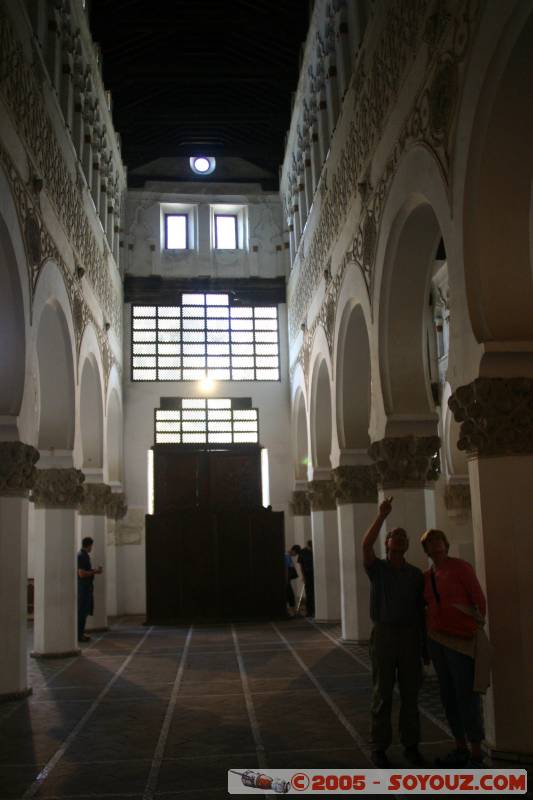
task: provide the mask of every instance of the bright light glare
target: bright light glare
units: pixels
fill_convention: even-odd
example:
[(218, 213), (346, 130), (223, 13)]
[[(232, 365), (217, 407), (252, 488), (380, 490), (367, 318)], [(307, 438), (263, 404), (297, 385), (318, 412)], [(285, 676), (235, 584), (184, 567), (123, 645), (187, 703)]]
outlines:
[(200, 383), (200, 387), (203, 392), (212, 392), (215, 387), (216, 381), (208, 376), (205, 376)]
[(194, 166), (197, 171), (201, 173), (204, 173), (208, 171), (210, 167), (210, 163), (208, 159), (204, 157), (199, 157), (194, 159)]
[(167, 229), (167, 249), (187, 249), (187, 219), (186, 215), (167, 215), (166, 219)]
[(217, 249), (237, 249), (236, 230), (236, 217), (233, 215), (216, 215), (216, 245)]

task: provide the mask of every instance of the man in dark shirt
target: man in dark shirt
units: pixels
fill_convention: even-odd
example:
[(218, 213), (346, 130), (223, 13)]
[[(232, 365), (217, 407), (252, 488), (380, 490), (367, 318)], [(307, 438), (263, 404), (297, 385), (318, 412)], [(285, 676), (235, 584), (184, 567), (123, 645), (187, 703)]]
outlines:
[(365, 535), (363, 542), (363, 558), (365, 568), (371, 582), (370, 613), (374, 625), (371, 636), (372, 675), (373, 679), (372, 730), (373, 761), (376, 766), (384, 768), (390, 765), (386, 753), (392, 739), (391, 714), (394, 687), (397, 677), (401, 700), (399, 727), (406, 758), (412, 766), (423, 766), (424, 760), (419, 752), (420, 730), (418, 707), (418, 695), (422, 680), (422, 660), (425, 655), (424, 606), (423, 596), (424, 580), (421, 570), (407, 562), (404, 557), (409, 545), (407, 534), (401, 527), (389, 531), (385, 540), (386, 559), (379, 559), (373, 551), (383, 522), (392, 510), (392, 496), (380, 503), (378, 516)]
[(94, 575), (102, 573), (102, 566), (95, 569), (92, 568), (90, 554), (94, 540), (90, 537), (85, 537), (82, 541), (82, 547), (78, 553), (77, 558), (78, 588), (78, 642), (85, 642), (90, 641), (90, 637), (85, 634), (85, 627), (87, 616), (93, 614), (94, 606), (93, 586), (94, 580)]
[(312, 542), (308, 541), (306, 547), (302, 548), (298, 545), (294, 545), (290, 550), (291, 555), (297, 556), (297, 561), (300, 566), (304, 583), (306, 603), (306, 617), (313, 617), (315, 612), (314, 591), (314, 568), (313, 561)]

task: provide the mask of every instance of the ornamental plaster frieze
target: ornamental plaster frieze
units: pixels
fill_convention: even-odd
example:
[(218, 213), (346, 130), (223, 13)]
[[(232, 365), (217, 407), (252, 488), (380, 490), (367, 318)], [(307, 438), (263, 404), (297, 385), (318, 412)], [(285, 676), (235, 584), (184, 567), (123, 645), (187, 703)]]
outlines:
[(444, 493), (444, 501), (447, 511), (454, 513), (461, 512), (468, 512), (471, 508), (471, 498), (470, 487), (468, 483), (455, 483), (451, 484), (447, 484)]
[(83, 498), (80, 505), (79, 513), (83, 515), (105, 515), (107, 512), (107, 507), (111, 500), (111, 487), (104, 483), (85, 483), (83, 486)]
[(458, 448), (480, 457), (524, 455), (533, 455), (533, 379), (522, 377), (514, 378), (478, 378), (469, 384), (458, 388), (449, 399), (448, 404), (457, 422), (461, 423)]
[(37, 475), (37, 470), (35, 465), (39, 458), (39, 452), (31, 446), (18, 441), (0, 442), (0, 496), (16, 496), (23, 497), (27, 496), (29, 491), (33, 489)]
[(308, 483), (308, 494), (312, 511), (317, 511), (336, 510), (335, 484), (333, 480), (313, 480)]
[(369, 449), (369, 454), (375, 463), (378, 474), (378, 485), (383, 488), (422, 487), (438, 479), (440, 474), (439, 452), (440, 440), (438, 436), (404, 436), (402, 437), (387, 437), (372, 444)]
[(4, 169), (11, 187), (23, 238), (23, 242), (26, 255), (27, 271), (31, 300), (33, 300), (38, 279), (42, 269), (48, 260), (54, 261), (60, 269), (69, 300), (73, 319), (76, 344), (76, 352), (79, 357), (84, 331), (88, 324), (92, 324), (96, 332), (104, 370), (104, 383), (106, 392), (110, 373), (114, 365), (121, 373), (121, 366), (111, 349), (107, 335), (98, 324), (83, 295), (81, 286), (61, 256), (43, 221), (39, 200), (39, 194), (42, 182), (31, 169), (28, 182), (24, 182), (9, 155), (0, 142), (0, 164)]
[[(93, 231), (85, 210), (81, 190), (76, 179), (71, 175), (44, 103), (42, 82), (34, 71), (34, 65), (27, 62), (21, 42), (17, 39), (13, 25), (7, 16), (5, 8), (0, 5), (0, 49), (2, 56), (0, 79), (0, 91), (13, 116), (15, 126), (29, 153), (36, 170), (42, 176), (45, 191), (59, 219), (65, 230), (79, 262), (83, 264), (87, 276), (109, 321), (120, 339), (122, 323), (122, 306), (120, 293), (115, 287), (101, 245)], [(39, 233), (35, 230), (32, 235), (36, 242)], [(36, 64), (39, 68), (39, 56), (35, 53)]]
[[(355, 236), (341, 264), (343, 275), (348, 265), (361, 269), (370, 299), (372, 295), (372, 278), (382, 213), (389, 188), (403, 153), (416, 142), (424, 143), (435, 153), (447, 183), (456, 111), (468, 54), (480, 17), (481, 4), (472, 2), (465, 5), (457, 0), (440, 0), (433, 4), (426, 0), (397, 0), (390, 5), (377, 47), (368, 64), (362, 50), (352, 76), (353, 113), (348, 133), (335, 170), (331, 169), (328, 181), (321, 182), (321, 204), (316, 210), (319, 217), (306, 257), (301, 257), (297, 279), (289, 284), (289, 331), (291, 340), (295, 339), (319, 282), (330, 252), (350, 209), (358, 196), (362, 201)], [(423, 49), (426, 59), (423, 79), (400, 134), (380, 175), (372, 188), (367, 177), (369, 165), (382, 135), (386, 121), (410, 68)], [(432, 4), (435, 11), (427, 16)]]
[(37, 470), (37, 475), (31, 497), (37, 508), (46, 508), (77, 509), (84, 500), (84, 491), (83, 484), (85, 477), (82, 471), (74, 468), (51, 468), (47, 469)]
[(119, 520), (126, 516), (128, 509), (126, 502), (124, 493), (112, 493), (106, 504), (106, 514), (109, 519)]
[(375, 465), (345, 465), (333, 469), (332, 473), (335, 484), (335, 494), (338, 505), (362, 503), (377, 503), (378, 498), (377, 489), (378, 473)]
[(307, 491), (293, 491), (292, 495), (292, 499), (290, 502), (290, 508), (293, 516), (309, 516), (311, 508), (310, 505), (310, 500)]

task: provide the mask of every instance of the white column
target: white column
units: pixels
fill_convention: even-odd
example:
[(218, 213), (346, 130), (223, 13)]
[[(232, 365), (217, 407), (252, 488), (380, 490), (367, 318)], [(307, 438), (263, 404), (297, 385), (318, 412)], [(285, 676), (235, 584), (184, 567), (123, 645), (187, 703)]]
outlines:
[(333, 622), (340, 621), (341, 613), (339, 553), (335, 493), (333, 480), (314, 480), (308, 483), (311, 506), (311, 520), (313, 551), (315, 594), (315, 617), (317, 621), (326, 622)]
[(107, 591), (106, 576), (107, 572), (106, 517), (107, 504), (111, 499), (111, 488), (103, 483), (85, 483), (84, 488), (84, 497), (79, 509), (79, 525), (80, 533), (78, 547), (84, 537), (91, 537), (94, 541), (90, 557), (94, 569), (102, 565), (103, 571), (102, 575), (96, 575), (94, 579), (94, 612), (90, 620), (88, 620), (87, 631), (103, 631), (108, 630), (107, 610)]
[(532, 477), (533, 473), (533, 378), (479, 378), (467, 386), (460, 387), (448, 401), (457, 421), (462, 423), (458, 446), (470, 454), (469, 466), (476, 572), (486, 594), (488, 607), (487, 630), (492, 646), (492, 684), (484, 700), (486, 740), (494, 756), (516, 760), (522, 757), (531, 761), (533, 754), (533, 596), (532, 583), (533, 545), (532, 525), (533, 509)]
[(334, 54), (329, 54), (326, 60), (326, 91), (328, 118), (328, 123), (330, 139), (336, 127), (339, 111), (339, 95), (337, 81), (337, 71)]
[(106, 570), (103, 576), (105, 580), (106, 586), (107, 616), (116, 616), (118, 612), (117, 577), (116, 525), (118, 520), (124, 517), (127, 511), (127, 506), (125, 502), (125, 495), (121, 492), (114, 491), (111, 495), (106, 505)]
[(307, 214), (308, 217), (313, 202), (314, 192), (311, 157), (311, 152), (309, 147), (305, 150), (304, 157), (304, 176), (305, 194)]
[(364, 535), (376, 516), (377, 510), (377, 473), (372, 465), (337, 466), (332, 472), (336, 485), (340, 565), (342, 638), (346, 641), (359, 641), (369, 639), (372, 625), (370, 618), (370, 583), (363, 564), (362, 543)]
[(24, 697), (31, 693), (27, 678), (27, 578), (28, 556), (28, 493), (34, 483), (36, 472), (34, 465), (39, 456), (38, 451), (18, 441), (0, 442), (0, 629), (2, 633), (2, 651), (0, 675), (0, 700), (12, 700)]
[(35, 523), (38, 528), (36, 540), (35, 569), (34, 657), (63, 657), (78, 654), (77, 637), (77, 608), (76, 525), (77, 509), (83, 498), (83, 472), (72, 468), (58, 469), (38, 470), (33, 496), (35, 503)]
[(320, 178), (323, 162), (321, 156), (317, 121), (315, 120), (310, 130), (311, 154), (311, 167), (312, 185), (313, 197)]
[(338, 3), (338, 9), (335, 15), (335, 39), (336, 59), (338, 67), (338, 73), (339, 93), (341, 98), (343, 98), (348, 88), (351, 74), (351, 64), (348, 14), (345, 2)]
[(293, 516), (294, 544), (298, 544), (300, 547), (304, 547), (308, 541), (312, 539), (309, 497), (306, 490), (295, 490), (292, 494), (292, 499), (290, 505)]
[(329, 150), (329, 145), (330, 141), (326, 92), (325, 93), (325, 87), (319, 91), (317, 102), (317, 119), (319, 146), (321, 165), (323, 165)]
[(381, 556), (385, 556), (385, 539), (387, 531), (397, 527), (405, 528), (410, 544), (405, 560), (424, 570), (428, 569), (428, 560), (419, 542), (422, 534), (426, 529), (436, 526), (435, 496), (434, 482), (439, 476), (435, 457), (439, 452), (440, 441), (437, 436), (404, 436), (400, 437), (389, 437), (372, 444), (369, 452), (374, 459), (378, 470), (379, 503), (387, 496), (394, 497), (392, 511), (381, 531), (380, 538)]

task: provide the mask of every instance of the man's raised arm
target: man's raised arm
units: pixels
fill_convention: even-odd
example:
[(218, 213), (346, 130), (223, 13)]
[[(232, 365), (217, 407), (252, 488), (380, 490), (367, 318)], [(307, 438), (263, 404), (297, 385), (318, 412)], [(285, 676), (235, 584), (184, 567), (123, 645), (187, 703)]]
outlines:
[(383, 523), (392, 510), (392, 503), (393, 497), (386, 498), (379, 506), (379, 512), (375, 520), (367, 531), (362, 542), (363, 556), (363, 562), (365, 567), (369, 567), (376, 560), (376, 556), (374, 552), (374, 546)]

